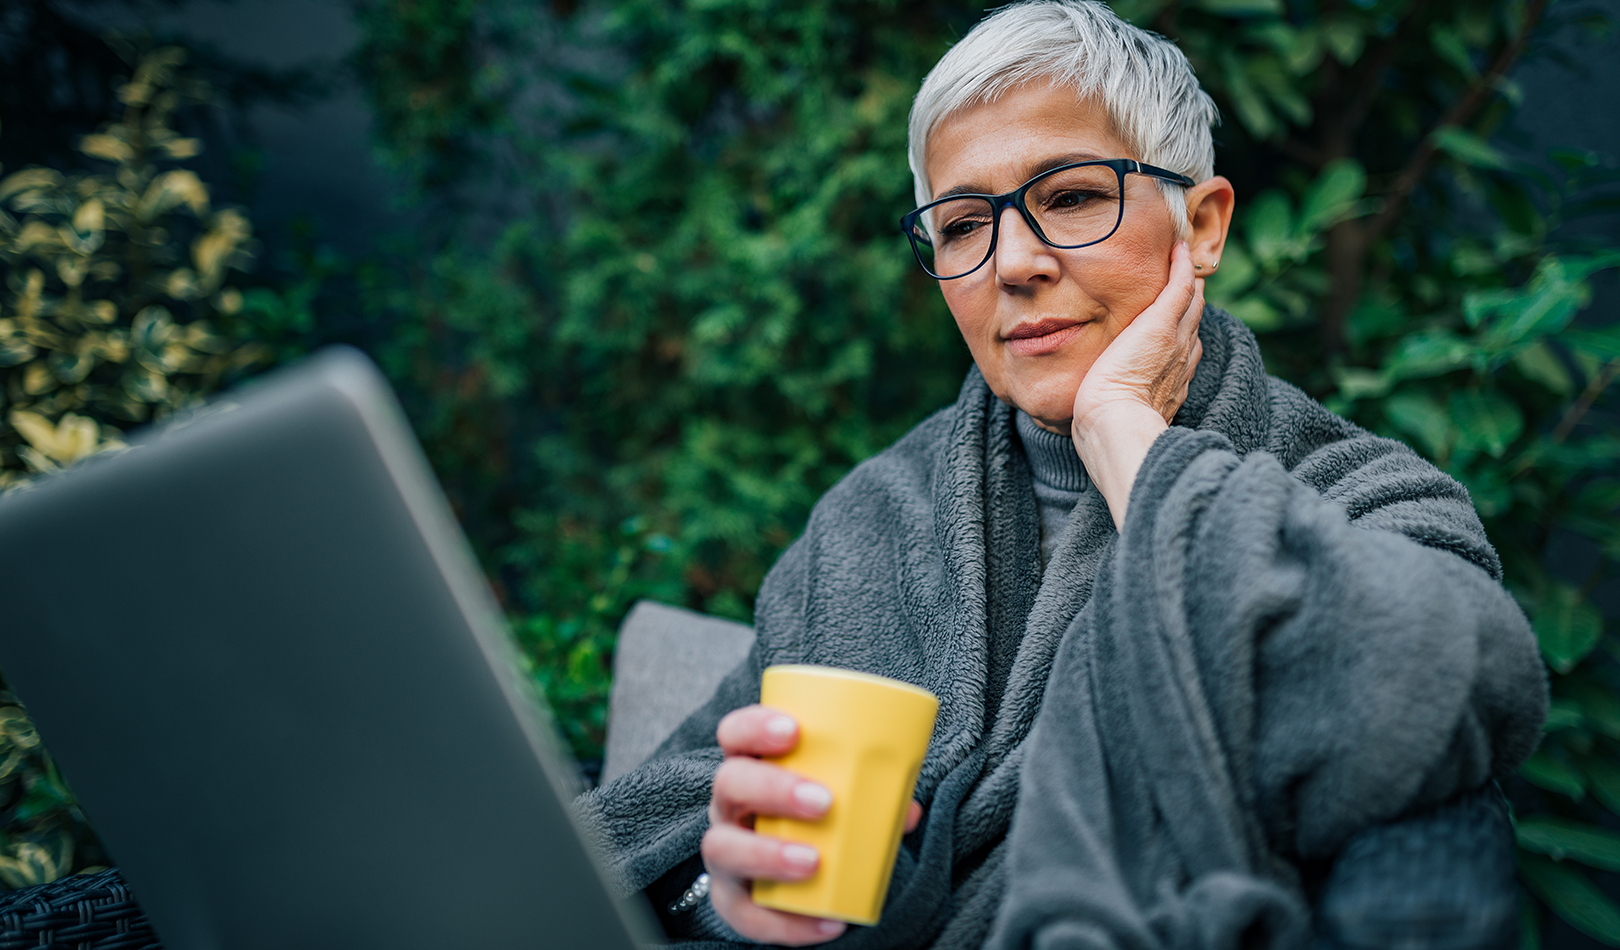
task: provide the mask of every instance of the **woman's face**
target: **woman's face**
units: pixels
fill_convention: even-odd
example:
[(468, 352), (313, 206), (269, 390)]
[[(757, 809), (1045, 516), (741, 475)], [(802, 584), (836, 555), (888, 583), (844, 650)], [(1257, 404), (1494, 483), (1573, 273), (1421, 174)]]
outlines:
[[(1165, 288), (1176, 233), (1164, 199), (1150, 177), (1127, 174), (1124, 217), (1117, 231), (1104, 242), (1079, 249), (1059, 250), (1040, 241), (1013, 207), (1002, 210), (995, 254), (982, 268), (965, 277), (940, 282), (942, 292), (977, 364), (995, 394), (1054, 431), (1067, 432), (1079, 383), (1104, 349)], [(1062, 163), (1095, 159), (1136, 158), (1116, 136), (1104, 110), (1063, 87), (1037, 83), (1014, 91), (997, 101), (968, 108), (940, 122), (927, 141), (927, 173), (935, 197), (955, 188), (988, 195), (1010, 192), (1040, 172)], [(1194, 261), (1209, 266), (1200, 257), (1194, 240)]]

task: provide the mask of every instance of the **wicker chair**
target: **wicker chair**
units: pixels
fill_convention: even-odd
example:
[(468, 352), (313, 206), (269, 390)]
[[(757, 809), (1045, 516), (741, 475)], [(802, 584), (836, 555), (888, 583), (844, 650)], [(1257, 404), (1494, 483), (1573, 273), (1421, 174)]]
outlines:
[(21, 950), (25, 948), (60, 948), (64, 950), (161, 950), (161, 943), (116, 869), (77, 875), (51, 883), (0, 894), (0, 950)]
[[(1513, 835), (1505, 801), (1494, 785), (1429, 812), (1364, 831), (1352, 839), (1313, 889), (1317, 930), (1315, 950), (1504, 950), (1515, 945), (1517, 913)], [(608, 780), (636, 766), (701, 702), (750, 648), (753, 633), (747, 626), (643, 601), (620, 627), (603, 780)], [(160, 942), (116, 869), (0, 894), (0, 950), (53, 947), (62, 950), (161, 950)]]

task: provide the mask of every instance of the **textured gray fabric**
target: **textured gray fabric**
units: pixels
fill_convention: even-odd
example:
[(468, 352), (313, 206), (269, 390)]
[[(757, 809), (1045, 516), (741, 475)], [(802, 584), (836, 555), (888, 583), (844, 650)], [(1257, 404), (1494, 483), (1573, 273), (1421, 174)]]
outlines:
[[(1298, 937), (1302, 913), (1290, 860), (1327, 855), (1358, 829), (1511, 771), (1534, 746), (1547, 701), (1544, 674), (1524, 617), (1496, 581), (1501, 571), (1463, 488), (1400, 444), (1368, 435), (1265, 373), (1253, 335), (1222, 311), (1207, 309), (1200, 330), (1205, 355), (1175, 426), (1156, 442), (1134, 485), (1122, 539), (1096, 491), (1080, 498), (1042, 578), (1038, 565), (1036, 511), (1025, 454), (1015, 447), (1012, 414), (971, 371), (956, 402), (853, 471), (819, 502), (805, 531), (771, 571), (757, 600), (755, 649), (647, 764), (579, 799), (580, 820), (598, 836), (622, 889), (641, 890), (697, 853), (717, 751), (713, 727), (726, 711), (757, 700), (759, 672), (773, 662), (822, 663), (894, 676), (933, 690), (942, 700), (937, 728), (916, 789), (928, 813), (902, 848), (883, 921), (843, 935), (834, 947), (981, 947), (995, 922), (994, 946), (1075, 947), (1232, 947), (1263, 932), (1279, 947)], [(1004, 684), (991, 661), (1012, 649)]]
[(746, 625), (643, 600), (632, 609), (619, 628), (614, 657), (614, 673), (601, 782), (609, 782), (645, 761), (683, 719), (697, 709), (712, 693), (724, 675), (746, 657), (753, 640), (753, 630)]
[(1015, 427), (1029, 464), (1039, 524), (1041, 561), (1043, 569), (1056, 550), (1058, 539), (1082, 493), (1088, 489), (1090, 481), (1073, 443), (1069, 437), (1041, 429), (1030, 416), (1020, 410), (1015, 413)]

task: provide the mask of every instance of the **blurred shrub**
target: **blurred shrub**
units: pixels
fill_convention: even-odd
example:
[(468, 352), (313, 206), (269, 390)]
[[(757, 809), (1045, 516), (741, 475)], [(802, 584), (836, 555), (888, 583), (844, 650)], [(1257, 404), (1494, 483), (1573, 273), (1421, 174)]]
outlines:
[[(368, 3), (361, 61), (393, 152), (447, 215), (463, 200), (480, 202), (465, 234), (498, 232), (497, 237), (447, 239), (368, 298), (402, 328), (384, 357), (494, 577), (579, 755), (599, 757), (614, 630), (632, 601), (642, 595), (745, 620), (764, 571), (799, 531), (813, 501), (840, 475), (954, 397), (970, 358), (933, 289), (895, 238), (912, 190), (904, 159), (905, 118), (916, 83), (941, 48), (942, 24), (912, 3), (613, 4), (562, 18), (528, 4)], [(971, 24), (978, 10), (964, 3), (954, 19)]]
[[(1620, 423), (1613, 384), (1620, 369), (1620, 326), (1612, 313), (1578, 318), (1591, 299), (1591, 277), (1620, 265), (1616, 242), (1565, 237), (1564, 224), (1616, 208), (1614, 159), (1557, 149), (1541, 164), (1513, 158), (1489, 143), (1519, 105), (1511, 69), (1556, 29), (1606, 25), (1591, 9), (1545, 4), (1381, 3), (1299, 18), (1264, 0), (1243, 5), (1132, 3), (1130, 13), (1179, 38), (1226, 114), (1224, 167), (1247, 179), (1236, 227), (1208, 293), (1259, 330), (1273, 371), (1304, 385), (1345, 416), (1414, 446), (1467, 485), (1505, 564), (1508, 585), (1530, 617), (1551, 671), (1554, 701), (1546, 739), (1509, 789), (1517, 809), (1522, 879), (1541, 905), (1601, 942), (1620, 946), (1620, 908), (1581, 868), (1620, 871), (1620, 628), (1590, 597), (1620, 566)], [(1526, 901), (1525, 944), (1539, 945), (1538, 903)], [(1585, 562), (1573, 576), (1548, 568), (1559, 550)]]
[[(97, 452), (119, 447), (124, 427), (162, 418), (189, 405), (266, 355), (260, 345), (240, 342), (242, 294), (229, 285), (230, 272), (243, 266), (251, 253), (251, 228), (235, 209), (211, 210), (206, 185), (191, 171), (171, 166), (198, 153), (198, 142), (177, 135), (169, 126), (174, 109), (204, 96), (207, 90), (178, 72), (184, 52), (172, 47), (146, 53), (117, 93), (124, 116), (80, 141), (82, 154), (109, 164), (107, 173), (65, 175), (49, 168), (27, 168), (0, 179), (0, 404), (0, 489), (20, 489), (30, 476), (55, 471)], [(106, 860), (20, 705), (0, 682), (0, 883), (12, 887), (41, 883)]]

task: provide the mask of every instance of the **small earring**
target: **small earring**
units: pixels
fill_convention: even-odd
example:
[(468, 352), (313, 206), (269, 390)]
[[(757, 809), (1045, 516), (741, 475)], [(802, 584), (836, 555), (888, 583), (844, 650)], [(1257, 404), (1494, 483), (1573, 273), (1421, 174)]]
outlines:
[(1211, 264), (1211, 271), (1218, 269), (1219, 261), (1217, 260)]
[(1195, 264), (1195, 270), (1202, 270), (1204, 265), (1200, 264)]

